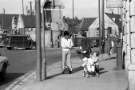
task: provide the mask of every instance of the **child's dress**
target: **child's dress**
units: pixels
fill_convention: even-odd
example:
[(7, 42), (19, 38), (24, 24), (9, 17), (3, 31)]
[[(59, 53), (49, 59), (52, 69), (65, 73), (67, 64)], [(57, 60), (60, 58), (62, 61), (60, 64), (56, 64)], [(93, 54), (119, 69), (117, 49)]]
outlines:
[(87, 68), (89, 72), (94, 72), (95, 70), (94, 60), (92, 58), (88, 58)]
[(82, 66), (84, 67), (84, 71), (93, 72), (95, 71), (95, 68), (94, 61), (95, 63), (94, 59), (90, 58), (85, 58), (84, 57)]

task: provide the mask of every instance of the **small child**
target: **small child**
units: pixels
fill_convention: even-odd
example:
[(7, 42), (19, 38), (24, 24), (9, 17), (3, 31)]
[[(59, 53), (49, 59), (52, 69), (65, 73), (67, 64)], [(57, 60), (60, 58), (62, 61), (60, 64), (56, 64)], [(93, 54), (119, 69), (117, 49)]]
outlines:
[(95, 72), (99, 77), (99, 62), (98, 64), (99, 60), (99, 53), (98, 52), (94, 52), (92, 56), (93, 61), (94, 59), (95, 67)]
[(83, 64), (82, 65), (84, 69), (84, 78), (86, 75), (86, 73), (89, 77), (89, 74), (96, 73), (97, 72), (98, 74), (99, 70), (96, 70), (99, 68), (98, 59), (98, 53), (94, 52), (92, 55), (91, 53), (89, 58), (84, 57), (86, 58), (83, 58)]

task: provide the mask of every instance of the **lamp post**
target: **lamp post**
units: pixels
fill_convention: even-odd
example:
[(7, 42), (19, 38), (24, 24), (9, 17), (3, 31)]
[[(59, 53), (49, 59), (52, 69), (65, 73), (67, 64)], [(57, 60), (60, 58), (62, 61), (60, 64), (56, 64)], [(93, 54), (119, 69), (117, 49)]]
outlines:
[(40, 4), (40, 0), (35, 0), (35, 4), (36, 14), (36, 40), (37, 54), (37, 68), (36, 77), (38, 81), (41, 81), (42, 79), (42, 75), (41, 77), (42, 70), (41, 72), (42, 68), (42, 59), (41, 46), (41, 14), (40, 10), (41, 12), (40, 7), (41, 9)]

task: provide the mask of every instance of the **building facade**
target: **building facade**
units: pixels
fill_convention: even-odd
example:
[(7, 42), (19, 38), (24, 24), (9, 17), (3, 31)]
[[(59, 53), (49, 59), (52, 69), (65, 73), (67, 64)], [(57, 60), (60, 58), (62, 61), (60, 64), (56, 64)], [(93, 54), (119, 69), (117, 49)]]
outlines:
[[(116, 37), (119, 36), (119, 30), (118, 26), (115, 22), (115, 20), (113, 21), (109, 16), (105, 14), (105, 25), (104, 23), (105, 27), (105, 36), (103, 36), (107, 38), (107, 34), (110, 33), (110, 34), (112, 37)], [(90, 37), (99, 37), (99, 18), (95, 18), (97, 19), (95, 20), (94, 21), (88, 28), (87, 36)], [(111, 31), (109, 31), (109, 30), (110, 30)]]
[(124, 0), (123, 3), (123, 25), (124, 29), (123, 40), (123, 53), (125, 53), (124, 56), (123, 60), (124, 59), (125, 61), (125, 66), (128, 73), (128, 78), (129, 86), (128, 90), (135, 90), (135, 77), (134, 79), (135, 75), (135, 41), (134, 43), (135, 37), (135, 0)]

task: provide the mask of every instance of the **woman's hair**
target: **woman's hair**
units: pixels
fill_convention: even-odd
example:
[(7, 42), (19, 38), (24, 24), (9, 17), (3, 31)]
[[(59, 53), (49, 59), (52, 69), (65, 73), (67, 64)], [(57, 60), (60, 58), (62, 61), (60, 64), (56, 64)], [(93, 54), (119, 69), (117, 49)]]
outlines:
[(64, 36), (69, 36), (70, 35), (68, 31), (65, 31), (64, 34)]

